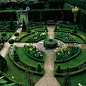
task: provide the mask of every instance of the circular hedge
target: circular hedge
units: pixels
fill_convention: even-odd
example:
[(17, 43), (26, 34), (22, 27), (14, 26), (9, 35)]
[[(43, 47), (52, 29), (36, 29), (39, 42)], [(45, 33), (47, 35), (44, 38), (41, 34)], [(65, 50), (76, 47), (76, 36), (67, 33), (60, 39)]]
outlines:
[(44, 40), (44, 47), (47, 49), (51, 49), (57, 47), (57, 43), (58, 44), (56, 40), (49, 38), (48, 38)]
[(16, 32), (15, 31), (14, 36), (19, 36), (19, 34), (20, 33)]
[(16, 41), (14, 39), (9, 39), (9, 44), (12, 44)]
[(2, 36), (6, 36), (8, 34), (6, 32), (2, 32), (1, 34)]

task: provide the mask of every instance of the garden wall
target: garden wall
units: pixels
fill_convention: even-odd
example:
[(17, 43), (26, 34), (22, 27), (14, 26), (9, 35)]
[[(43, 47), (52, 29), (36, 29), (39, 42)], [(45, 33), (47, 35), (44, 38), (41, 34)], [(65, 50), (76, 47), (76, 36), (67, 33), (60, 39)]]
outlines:
[[(54, 20), (58, 21), (59, 20), (69, 21), (73, 22), (73, 14), (71, 10), (70, 8), (70, 10), (56, 9), (47, 9), (49, 10), (43, 9), (45, 10), (32, 10), (28, 11), (28, 15), (30, 22), (32, 20), (37, 22), (41, 21)], [(63, 16), (63, 20), (62, 18)]]

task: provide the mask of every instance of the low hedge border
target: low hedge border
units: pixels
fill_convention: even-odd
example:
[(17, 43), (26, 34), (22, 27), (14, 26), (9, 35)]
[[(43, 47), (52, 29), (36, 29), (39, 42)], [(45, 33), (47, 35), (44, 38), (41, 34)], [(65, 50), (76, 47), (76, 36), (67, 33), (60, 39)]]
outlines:
[(24, 48), (23, 52), (24, 50), (25, 55), (34, 60), (40, 62), (44, 62), (45, 52), (44, 53), (43, 60), (37, 59), (31, 56), (27, 53), (26, 52)]
[(83, 40), (86, 45), (86, 39), (85, 39), (79, 35), (77, 34), (72, 33), (72, 34), (77, 36)]
[[(18, 67), (20, 69), (24, 71), (27, 71), (28, 69), (25, 68), (16, 63), (13, 59), (10, 52), (10, 47), (8, 51), (9, 52), (9, 56), (11, 60), (14, 63), (14, 65), (16, 65), (16, 67)], [(43, 75), (44, 69), (41, 72), (33, 71), (31, 69), (30, 72), (33, 72), (33, 74), (36, 74), (36, 75)], [(11, 46), (10, 46), (11, 47)]]
[(64, 42), (65, 43), (79, 43), (76, 41), (64, 41), (63, 39), (56, 37), (53, 38), (58, 39)]
[(74, 55), (67, 59), (63, 60), (61, 60), (57, 61), (56, 58), (56, 51), (55, 54), (55, 63), (63, 63), (71, 60), (78, 56), (81, 52), (81, 48), (79, 46), (79, 51)]
[(65, 32), (70, 33), (76, 36), (77, 36), (83, 40), (86, 45), (86, 40), (82, 37), (79, 35), (75, 33), (73, 33), (73, 31), (60, 29), (59, 28), (56, 30), (54, 28), (54, 32), (58, 32), (56, 31), (60, 32)]
[[(86, 68), (86, 67), (83, 68), (77, 71), (71, 72), (68, 73), (72, 76), (74, 76), (80, 74), (84, 72), (85, 72)], [(54, 72), (55, 77), (56, 76), (64, 77), (65, 73), (56, 73), (56, 69)], [(73, 68), (79, 65), (79, 64), (73, 67), (70, 68)], [(82, 65), (85, 61), (82, 63), (81, 63)]]

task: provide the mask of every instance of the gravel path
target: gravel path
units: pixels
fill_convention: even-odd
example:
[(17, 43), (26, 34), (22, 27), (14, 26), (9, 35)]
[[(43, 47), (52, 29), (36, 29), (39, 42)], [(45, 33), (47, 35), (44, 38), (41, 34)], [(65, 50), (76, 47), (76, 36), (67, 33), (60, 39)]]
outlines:
[[(5, 42), (4, 45), (5, 46), (1, 49), (0, 54), (4, 57), (7, 55), (9, 47), (10, 47), (10, 44), (7, 42)], [(21, 33), (22, 28), (19, 28), (15, 31)], [(14, 33), (10, 39), (15, 39), (16, 37), (14, 35)]]
[[(45, 51), (45, 55), (44, 68), (44, 73), (43, 77), (39, 79), (39, 81), (34, 85), (37, 86), (60, 86), (59, 82), (58, 82), (54, 76), (54, 53), (56, 49), (57, 48), (53, 49), (48, 49), (50, 50), (45, 49), (44, 45), (43, 47), (43, 41), (45, 40), (42, 40), (37, 43), (21, 43), (16, 42), (12, 45), (16, 45), (18, 47), (22, 47), (26, 44), (26, 45), (33, 44), (31, 45), (38, 47), (36, 48), (40, 48), (44, 50)], [(5, 42), (4, 47), (1, 49), (0, 54), (4, 57), (7, 55), (9, 47), (10, 47), (10, 44), (7, 42)], [(54, 39), (54, 31), (53, 31), (55, 27), (56, 26), (49, 26), (47, 27), (48, 29), (48, 38), (50, 38)], [(58, 41), (58, 44), (63, 47), (67, 44), (62, 42), (62, 41), (56, 39), (54, 40)], [(86, 44), (76, 44), (79, 46), (83, 49), (86, 49)], [(21, 30), (23, 29), (19, 28), (18, 28), (16, 32), (22, 33), (21, 32)], [(13, 34), (11, 38), (15, 39), (16, 38)], [(74, 43), (71, 44), (74, 45)]]
[[(48, 52), (45, 52), (45, 56), (44, 67), (44, 74), (42, 78), (34, 85), (36, 86), (60, 86), (59, 82), (58, 82), (54, 76), (54, 52), (51, 51), (53, 50), (45, 50)], [(54, 38), (54, 31), (53, 31), (55, 27), (56, 26), (50, 26), (52, 27), (48, 26), (48, 38)]]

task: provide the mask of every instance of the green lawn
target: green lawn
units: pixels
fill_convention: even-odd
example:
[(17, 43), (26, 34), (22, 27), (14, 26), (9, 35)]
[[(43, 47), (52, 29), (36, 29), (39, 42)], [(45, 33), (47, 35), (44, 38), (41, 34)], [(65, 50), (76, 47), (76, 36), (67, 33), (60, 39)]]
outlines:
[(23, 17), (25, 22), (26, 18), (24, 14), (21, 14), (20, 16), (20, 20), (23, 21)]
[[(39, 62), (32, 59), (25, 55), (23, 51), (24, 48), (22, 47), (17, 47), (17, 52), (21, 60), (22, 60), (28, 64), (32, 65), (33, 66), (37, 66), (39, 64), (42, 66), (40, 67), (44, 67), (44, 63)], [(33, 65), (33, 63), (34, 63), (34, 64)]]
[[(14, 79), (13, 80), (17, 82), (15, 83), (19, 83), (23, 85), (24, 86), (28, 86), (27, 81), (26, 79), (25, 81), (25, 72), (19, 69), (14, 65), (10, 59), (8, 53), (7, 56), (5, 58), (9, 67), (6, 73), (5, 73), (9, 78), (13, 78), (11, 77), (14, 76)], [(33, 75), (33, 80), (35, 84), (41, 77), (42, 76)]]
[[(82, 86), (86, 86), (86, 72), (81, 73), (83, 74), (74, 75), (76, 76), (71, 76), (71, 82), (72, 86), (78, 86), (78, 85), (80, 82)], [(63, 80), (64, 77), (56, 77), (56, 78), (59, 82), (62, 86)]]

